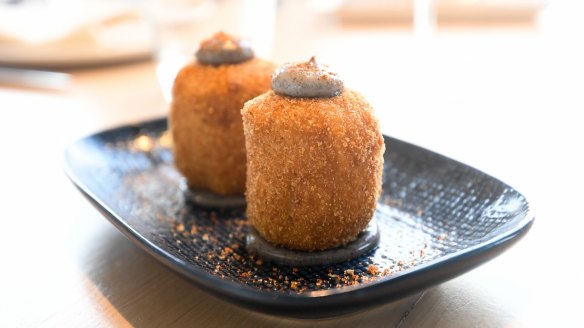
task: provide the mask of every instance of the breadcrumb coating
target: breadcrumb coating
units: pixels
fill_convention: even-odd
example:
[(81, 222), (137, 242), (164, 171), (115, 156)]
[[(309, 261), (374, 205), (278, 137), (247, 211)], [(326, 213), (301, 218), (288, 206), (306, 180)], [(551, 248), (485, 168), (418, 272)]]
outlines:
[(240, 111), (246, 101), (265, 92), (270, 89), (270, 77), (275, 67), (272, 63), (256, 58), (237, 64), (230, 64), (215, 66), (194, 62), (186, 66), (178, 73), (173, 86), (173, 99), (169, 115), (169, 127), (172, 135), (174, 156), (176, 167), (186, 177), (189, 188), (195, 188), (209, 190), (221, 195), (243, 194), (245, 189), (246, 167), (246, 155), (241, 115)]
[(313, 251), (338, 247), (354, 240), (372, 218), (381, 189), (384, 144), (378, 121), (375, 117), (372, 108), (359, 93), (346, 89), (341, 95), (331, 98), (296, 98), (278, 95), (270, 91), (247, 102), (242, 110), (247, 156), (247, 215), (250, 222), (266, 240), (274, 244), (296, 250)]

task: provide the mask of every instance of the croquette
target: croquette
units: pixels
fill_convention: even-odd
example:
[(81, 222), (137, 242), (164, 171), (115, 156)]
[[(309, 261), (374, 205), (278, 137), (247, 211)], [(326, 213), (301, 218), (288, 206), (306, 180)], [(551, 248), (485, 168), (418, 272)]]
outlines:
[(305, 251), (318, 251), (342, 246), (354, 240), (372, 219), (381, 190), (384, 144), (379, 125), (372, 108), (361, 94), (345, 88), (339, 95), (332, 97), (290, 97), (270, 91), (247, 102), (242, 111), (247, 157), (247, 214), (250, 224), (270, 243), (290, 249)]
[(175, 164), (179, 172), (185, 177), (189, 188), (208, 190), (220, 195), (235, 195), (244, 193), (246, 174), (246, 155), (241, 114), (241, 110), (245, 102), (269, 90), (270, 86), (270, 76), (274, 68), (273, 63), (254, 57), (237, 63), (219, 64), (207, 64), (196, 60), (182, 68), (176, 77), (173, 88), (173, 96), (169, 116), (169, 126), (173, 140), (173, 148)]

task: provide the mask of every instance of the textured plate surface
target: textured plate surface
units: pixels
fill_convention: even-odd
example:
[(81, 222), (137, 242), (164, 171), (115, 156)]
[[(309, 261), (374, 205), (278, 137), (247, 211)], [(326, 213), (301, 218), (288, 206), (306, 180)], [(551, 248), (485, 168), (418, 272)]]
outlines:
[(181, 177), (174, 168), (165, 118), (141, 124), (110, 130), (79, 140), (68, 148), (65, 155), (67, 173), (84, 195), (119, 229), (129, 238), (166, 265), (185, 276), (209, 292), (230, 302), (255, 310), (272, 314), (299, 317), (325, 317), (349, 313), (404, 297), (457, 276), (500, 254), (528, 231), (533, 221), (526, 199), (518, 192), (496, 179), (453, 160), (390, 137), (385, 137), (386, 147), (383, 190), (376, 213), (381, 236), (379, 246), (360, 258), (340, 264), (308, 267), (287, 267), (268, 262), (245, 250), (245, 238), (248, 228), (243, 209), (210, 209), (200, 207), (190, 201), (180, 188)]

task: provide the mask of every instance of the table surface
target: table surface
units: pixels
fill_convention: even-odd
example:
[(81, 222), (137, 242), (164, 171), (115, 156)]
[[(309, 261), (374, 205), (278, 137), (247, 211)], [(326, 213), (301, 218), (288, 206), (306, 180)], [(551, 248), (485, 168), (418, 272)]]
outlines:
[[(212, 297), (162, 265), (129, 241), (95, 210), (72, 185), (63, 172), (63, 149), (77, 138), (108, 128), (167, 115), (167, 109), (155, 73), (155, 63), (147, 62), (72, 71), (73, 81), (67, 89), (58, 91), (0, 86), (0, 141), (3, 148), (0, 175), (0, 232), (0, 255), (3, 262), (0, 272), (0, 327), (44, 327), (129, 326), (148, 327), (217, 326), (262, 327), (396, 326), (407, 327), (495, 327), (572, 326), (581, 320), (579, 303), (571, 300), (584, 292), (582, 280), (576, 266), (582, 248), (579, 238), (584, 227), (581, 208), (584, 160), (582, 154), (584, 96), (584, 52), (581, 46), (584, 29), (575, 9), (558, 3), (548, 7), (533, 25), (509, 26), (455, 27), (445, 24), (425, 34), (407, 27), (348, 23), (328, 25), (309, 15), (293, 29), (279, 19), (270, 56), (277, 62), (303, 59), (315, 53), (342, 72), (351, 87), (362, 92), (375, 107), (385, 133), (433, 150), (476, 167), (512, 185), (531, 201), (537, 220), (528, 235), (504, 254), (468, 273), (399, 302), (344, 317), (316, 321), (281, 318), (251, 312)], [(304, 35), (301, 43), (296, 35)]]

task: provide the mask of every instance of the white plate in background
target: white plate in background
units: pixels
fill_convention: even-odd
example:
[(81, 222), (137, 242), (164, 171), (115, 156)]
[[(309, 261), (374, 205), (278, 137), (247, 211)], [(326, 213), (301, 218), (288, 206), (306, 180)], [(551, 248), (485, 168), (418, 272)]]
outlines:
[(81, 4), (63, 2), (49, 5), (34, 2), (29, 4), (0, 6), (0, 64), (19, 66), (58, 67), (67, 67), (110, 64), (149, 58), (152, 52), (154, 38), (151, 27), (141, 14), (138, 8), (105, 2), (85, 2)]

